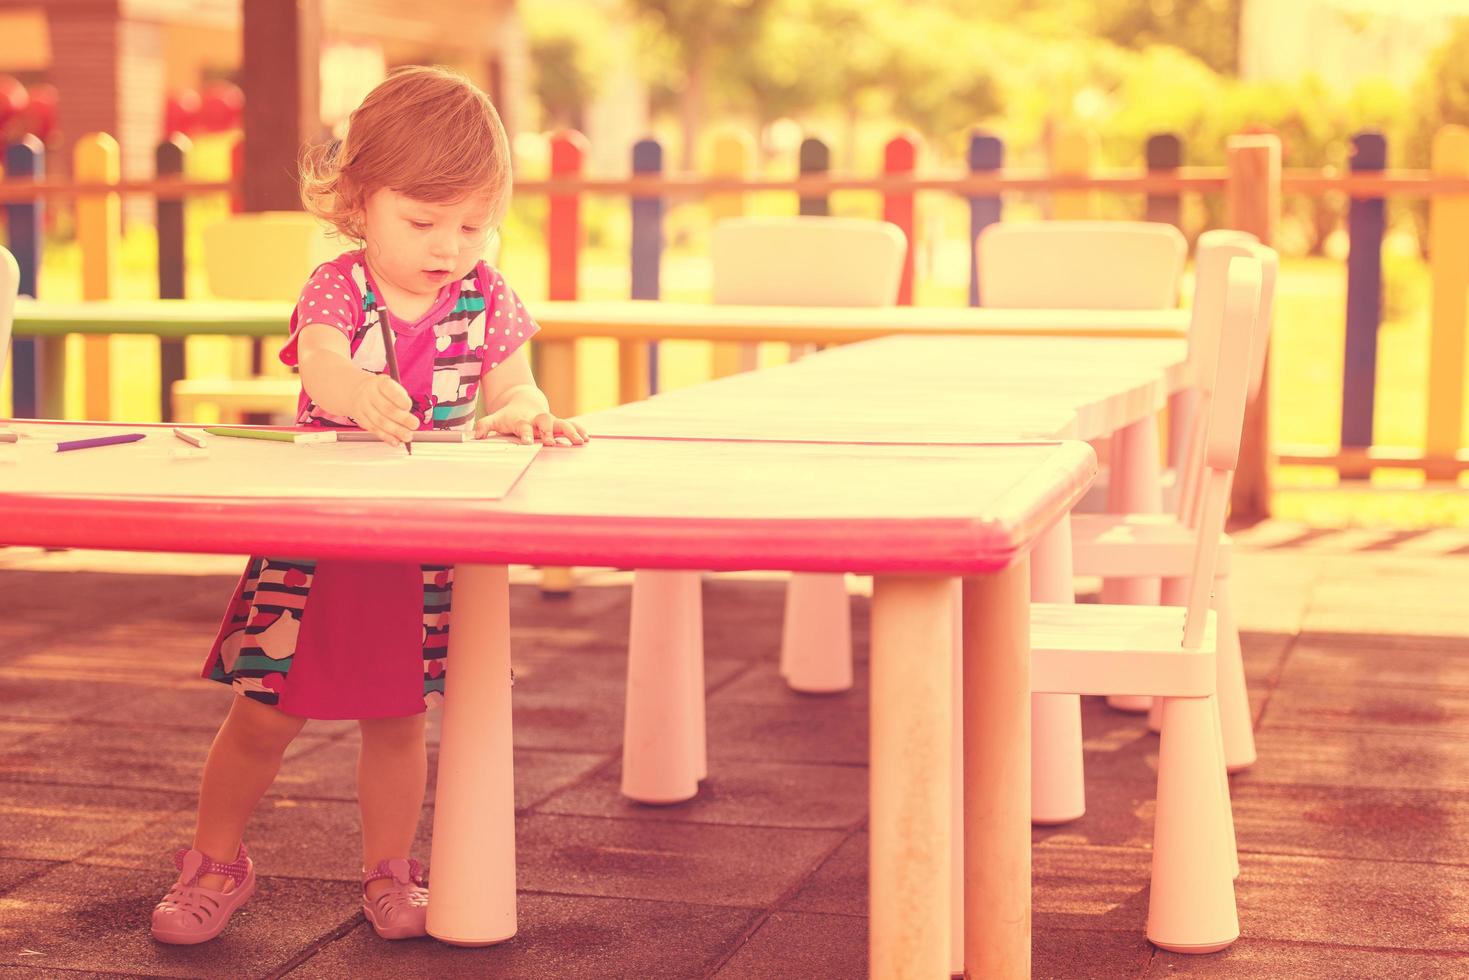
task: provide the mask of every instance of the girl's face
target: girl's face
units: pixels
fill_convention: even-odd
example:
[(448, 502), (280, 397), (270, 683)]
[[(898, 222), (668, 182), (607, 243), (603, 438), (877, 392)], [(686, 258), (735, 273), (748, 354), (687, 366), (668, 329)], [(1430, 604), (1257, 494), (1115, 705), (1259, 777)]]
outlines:
[(492, 198), (488, 192), (478, 193), (456, 202), (436, 203), (417, 200), (387, 188), (373, 192), (365, 201), (364, 236), (366, 252), (375, 276), (403, 293), (418, 296), (434, 296), (442, 285), (466, 276), (482, 256), (489, 238)]

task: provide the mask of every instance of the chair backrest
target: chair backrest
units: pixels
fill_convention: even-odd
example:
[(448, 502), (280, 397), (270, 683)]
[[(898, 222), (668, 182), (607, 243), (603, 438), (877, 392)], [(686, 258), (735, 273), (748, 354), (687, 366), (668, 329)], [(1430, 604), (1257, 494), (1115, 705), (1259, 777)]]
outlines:
[(1203, 636), (1212, 592), (1215, 561), (1223, 528), (1232, 475), (1237, 465), (1257, 321), (1259, 317), (1263, 274), (1261, 261), (1253, 255), (1231, 259), (1221, 300), (1222, 313), (1212, 397), (1207, 408), (1204, 444), (1201, 516), (1196, 527), (1198, 537), (1188, 595), (1183, 647), (1198, 648)]
[(713, 302), (728, 304), (811, 306), (891, 306), (896, 302), (907, 243), (901, 229), (886, 221), (818, 216), (730, 218), (714, 225), (711, 240)]
[(1058, 220), (1039, 222), (999, 222), (982, 229), (975, 246), (980, 303), (988, 308), (1033, 308), (1167, 309), (1178, 304), (1180, 281), (1188, 247), (1182, 233), (1170, 224), (1147, 222)]
[(0, 247), (0, 377), (3, 377), (7, 365), (13, 326), (14, 307), (19, 285), (19, 266), (13, 255), (5, 247)]
[(1264, 351), (1268, 347), (1279, 254), (1244, 232), (1205, 233), (1200, 239), (1196, 263), (1196, 288), (1189, 339), (1189, 358), (1198, 398), (1193, 417), (1183, 423), (1188, 425), (1177, 499), (1177, 515), (1191, 527), (1199, 520), (1200, 491), (1203, 473), (1204, 440), (1217, 366), (1223, 311), (1222, 295), (1227, 287), (1229, 269), (1238, 258), (1254, 258), (1261, 264), (1261, 284), (1248, 373), (1249, 399), (1253, 399), (1263, 379)]

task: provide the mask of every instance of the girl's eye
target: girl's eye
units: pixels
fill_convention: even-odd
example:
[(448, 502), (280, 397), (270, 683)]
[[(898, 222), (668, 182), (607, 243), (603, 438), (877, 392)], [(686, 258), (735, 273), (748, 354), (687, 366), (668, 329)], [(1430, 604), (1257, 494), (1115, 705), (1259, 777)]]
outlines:
[(462, 231), (466, 234), (472, 235), (477, 234), (483, 229), (471, 226), (462, 226)]
[(431, 227), (431, 223), (410, 220), (410, 224), (414, 229), (425, 230)]

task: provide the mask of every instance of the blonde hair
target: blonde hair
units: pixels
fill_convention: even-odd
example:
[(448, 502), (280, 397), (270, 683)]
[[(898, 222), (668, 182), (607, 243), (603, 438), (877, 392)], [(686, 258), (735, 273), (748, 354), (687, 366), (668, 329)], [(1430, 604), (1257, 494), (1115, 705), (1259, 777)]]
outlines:
[(457, 202), (477, 192), (489, 191), (492, 199), (490, 227), (498, 226), (508, 206), (512, 179), (508, 139), (491, 100), (461, 73), (441, 67), (412, 66), (396, 70), (373, 89), (349, 117), (346, 134), (340, 143), (311, 147), (304, 155), (300, 166), (301, 201), (308, 212), (333, 226), (343, 236), (361, 242), (364, 236), (364, 213), (367, 197), (384, 187), (418, 200), (440, 203)]

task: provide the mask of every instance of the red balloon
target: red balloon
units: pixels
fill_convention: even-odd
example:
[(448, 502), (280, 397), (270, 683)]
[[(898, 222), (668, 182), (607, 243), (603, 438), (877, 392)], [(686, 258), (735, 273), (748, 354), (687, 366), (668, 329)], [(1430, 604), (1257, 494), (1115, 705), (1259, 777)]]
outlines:
[(39, 83), (29, 88), (29, 106), (27, 112), (27, 130), (44, 143), (49, 139), (55, 129), (59, 99), (57, 87), (49, 83)]
[(174, 133), (191, 134), (196, 130), (199, 124), (201, 101), (199, 94), (192, 89), (185, 89), (170, 94), (165, 102), (164, 138)]
[(4, 125), (17, 116), (26, 109), (29, 99), (26, 89), (20, 81), (12, 76), (6, 75), (0, 75), (0, 126)]
[(227, 82), (215, 82), (206, 87), (202, 96), (199, 119), (203, 129), (209, 132), (221, 132), (240, 126), (244, 102), (243, 92), (236, 86)]

